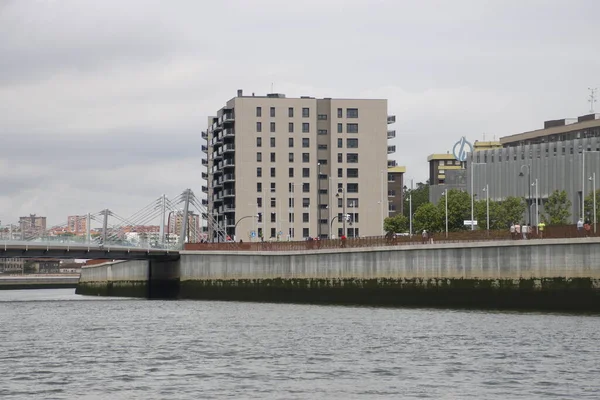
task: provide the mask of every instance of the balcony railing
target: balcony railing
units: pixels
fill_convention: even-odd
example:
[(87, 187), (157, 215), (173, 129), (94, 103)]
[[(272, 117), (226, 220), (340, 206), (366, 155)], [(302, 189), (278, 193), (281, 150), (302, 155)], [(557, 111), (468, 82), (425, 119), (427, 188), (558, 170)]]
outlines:
[(228, 213), (233, 212), (235, 212), (235, 206), (233, 205), (225, 205), (224, 208), (224, 212)]
[(206, 186), (202, 186), (202, 192), (207, 193), (208, 191), (208, 187)]
[(235, 132), (234, 129), (226, 129), (225, 128), (223, 137), (233, 137), (235, 136)]
[(201, 199), (201, 204), (205, 206), (209, 205), (208, 204), (208, 199)]
[(223, 166), (226, 167), (235, 166), (235, 163), (234, 159), (227, 159), (223, 161)]
[(225, 174), (222, 181), (227, 182), (235, 181), (235, 174)]
[(206, 131), (202, 131), (201, 133), (201, 137), (204, 139), (207, 139), (208, 137), (208, 133)]
[(201, 145), (201, 151), (205, 153), (207, 153), (208, 149), (209, 148), (205, 145)]
[(227, 144), (223, 147), (223, 151), (226, 152), (231, 152), (235, 151), (235, 145), (233, 144)]
[(387, 124), (392, 124), (396, 122), (396, 116), (394, 115), (390, 115), (388, 116), (387, 117)]
[(235, 195), (235, 190), (233, 189), (228, 189), (221, 192), (222, 193), (224, 197), (234, 197)]
[(389, 139), (396, 138), (396, 131), (394, 130), (388, 130), (387, 133), (387, 138)]
[(208, 160), (203, 158), (201, 161), (202, 165), (208, 165)]
[(394, 145), (389, 145), (391, 146), (387, 146), (387, 153), (390, 154), (395, 153), (396, 151), (396, 146)]
[(208, 180), (208, 174), (206, 172), (202, 172), (201, 175), (202, 179), (206, 180), (207, 178)]

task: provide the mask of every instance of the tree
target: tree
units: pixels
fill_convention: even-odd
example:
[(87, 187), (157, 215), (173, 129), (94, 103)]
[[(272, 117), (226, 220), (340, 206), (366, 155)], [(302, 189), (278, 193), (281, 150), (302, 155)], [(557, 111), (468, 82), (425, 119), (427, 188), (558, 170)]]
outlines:
[(544, 205), (545, 212), (541, 219), (548, 225), (562, 225), (566, 224), (568, 219), (571, 215), (570, 209), (572, 205), (565, 190), (561, 191), (555, 190), (548, 198)]
[(414, 189), (411, 189), (406, 186), (404, 187), (403, 208), (403, 213), (405, 217), (410, 218), (409, 196), (412, 194), (412, 207), (413, 213), (422, 205), (429, 202), (429, 186), (428, 182), (425, 183), (419, 182)]
[[(464, 224), (464, 220), (470, 220), (470, 211), (471, 197), (467, 192), (454, 189), (447, 191), (448, 199), (448, 231), (455, 231), (466, 230), (467, 228)], [(443, 229), (445, 229), (445, 213), (446, 201), (443, 195), (438, 202), (437, 208), (442, 220)]]
[[(593, 213), (594, 209), (593, 202), (593, 190), (585, 198), (585, 206), (584, 210), (585, 210), (586, 219), (593, 222)], [(598, 214), (600, 213), (600, 189), (596, 191), (596, 213), (597, 223), (600, 219)], [(571, 205), (569, 201), (569, 209)]]
[(500, 229), (504, 228), (508, 228), (513, 223), (522, 223), (524, 220), (524, 214), (527, 207), (525, 203), (523, 198), (519, 197), (508, 197), (501, 203), (500, 212), (500, 217), (498, 222), (498, 226)]
[(414, 221), (415, 232), (420, 232), (426, 230), (429, 232), (437, 232), (441, 231), (442, 227), (442, 219), (438, 207), (431, 203), (425, 203), (420, 206), (415, 212)]
[(398, 214), (392, 217), (388, 217), (384, 219), (384, 230), (389, 233), (399, 233), (406, 232), (409, 228), (409, 223), (408, 218), (401, 214)]
[[(506, 223), (503, 217), (503, 210), (502, 206), (499, 202), (489, 201), (489, 211), (490, 229), (493, 230), (506, 229)], [(481, 229), (488, 229), (487, 224), (487, 205), (486, 200), (477, 200), (474, 205), (474, 210), (475, 218), (478, 222), (478, 227)]]

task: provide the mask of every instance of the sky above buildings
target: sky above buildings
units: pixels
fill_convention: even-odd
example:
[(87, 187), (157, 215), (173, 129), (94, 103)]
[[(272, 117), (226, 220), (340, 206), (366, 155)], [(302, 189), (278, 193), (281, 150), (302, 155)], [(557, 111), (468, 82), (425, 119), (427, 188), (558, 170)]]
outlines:
[(188, 187), (201, 197), (201, 132), (206, 126), (206, 118), (242, 89), (246, 94), (276, 92), (289, 96), (388, 98), (389, 113), (397, 116), (395, 145), (398, 151), (388, 157), (407, 167), (407, 177), (423, 182), (428, 176), (427, 154), (450, 151), (454, 143), (464, 134), (470, 141), (495, 138), (541, 127), (544, 120), (583, 115), (590, 110), (587, 87), (600, 87), (600, 2), (593, 0), (505, 0), (499, 1), (302, 0), (154, 1), (0, 0), (0, 221), (4, 225), (31, 213), (47, 216), (49, 225), (65, 223), (68, 215), (95, 212), (107, 208), (127, 217), (163, 194), (173, 198)]

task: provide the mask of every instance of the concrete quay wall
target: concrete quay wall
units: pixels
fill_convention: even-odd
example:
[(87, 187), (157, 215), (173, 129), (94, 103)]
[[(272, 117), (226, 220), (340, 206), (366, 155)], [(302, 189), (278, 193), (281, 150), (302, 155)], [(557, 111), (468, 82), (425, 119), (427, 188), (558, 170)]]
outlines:
[(104, 296), (131, 297), (148, 297), (149, 279), (149, 261), (145, 260), (132, 260), (130, 261), (116, 261), (84, 267), (82, 268), (80, 278), (76, 290), (76, 294)]
[(39, 275), (31, 276), (24, 275), (26, 276), (6, 276), (0, 277), (0, 290), (11, 290), (34, 289), (48, 289), (71, 288), (76, 288), (79, 280), (79, 275), (59, 276), (43, 276)]
[(243, 252), (187, 251), (181, 253), (179, 297), (202, 299), (361, 304), (372, 305), (435, 306), (596, 311), (600, 311), (600, 240), (587, 238), (494, 242), (459, 243), (385, 247), (368, 249), (314, 250), (287, 252)]

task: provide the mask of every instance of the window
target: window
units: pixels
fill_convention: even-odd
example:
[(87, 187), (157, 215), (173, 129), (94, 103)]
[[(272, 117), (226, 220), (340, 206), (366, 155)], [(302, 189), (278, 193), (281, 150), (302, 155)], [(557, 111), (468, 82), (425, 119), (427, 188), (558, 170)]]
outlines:
[(317, 161), (319, 162), (317, 163), (320, 163), (322, 165), (327, 165), (328, 161), (327, 159), (322, 159)]
[(346, 140), (346, 144), (347, 148), (358, 148), (358, 139), (356, 138), (349, 138)]
[(302, 190), (305, 194), (306, 193), (310, 192), (310, 183), (303, 183), (302, 186)]
[(256, 131), (258, 132), (262, 132), (262, 123), (260, 122), (256, 122)]
[(343, 140), (342, 138), (338, 138), (337, 141), (337, 147), (339, 148), (343, 148)]
[(346, 114), (347, 114), (347, 118), (358, 118), (358, 109), (356, 108), (348, 108)]
[[(339, 208), (343, 207), (343, 199), (341, 198), (336, 199), (338, 200), (338, 208)], [(341, 222), (341, 214), (340, 215), (339, 213), (338, 218)]]
[(270, 169), (270, 176), (272, 177), (276, 177), (276, 174), (275, 169), (276, 168), (272, 167)]
[(275, 208), (276, 206), (276, 198), (272, 198), (274, 197), (270, 198), (270, 206), (271, 208)]
[(291, 167), (290, 166), (289, 171), (288, 173), (290, 178), (293, 178), (294, 176), (294, 169), (295, 168)]
[(288, 158), (289, 158), (289, 162), (294, 162), (294, 153), (289, 153)]
[(294, 123), (290, 122), (289, 124), (288, 122), (288, 131), (289, 133), (293, 133), (294, 131)]
[(261, 137), (257, 137), (256, 140), (256, 147), (262, 147), (262, 139)]
[(290, 182), (289, 184), (288, 182), (288, 189), (289, 193), (294, 193), (294, 183)]
[(256, 161), (258, 162), (262, 162), (262, 154), (261, 152), (257, 152), (257, 154)]
[(328, 147), (327, 144), (319, 144), (318, 147), (319, 150), (327, 150)]
[[(275, 223), (276, 221), (276, 213), (273, 213), (272, 211), (270, 221), (271, 223)], [(274, 236), (274, 231), (272, 230), (276, 228), (270, 228), (272, 229), (271, 236)]]
[(257, 182), (257, 192), (260, 192), (258, 193), (262, 192), (262, 184), (261, 182)]
[(395, 182), (395, 175), (390, 173), (388, 175), (388, 182)]
[[(262, 223), (262, 213), (258, 213), (257, 223), (258, 221), (258, 223)], [(262, 232), (262, 228), (259, 227), (258, 229), (258, 233), (259, 237), (261, 236)]]
[(270, 147), (276, 147), (276, 141), (275, 137), (271, 137), (270, 140)]
[(343, 116), (343, 110), (342, 108), (338, 108), (337, 111), (337, 116), (338, 118), (342, 118)]
[(328, 132), (327, 129), (319, 129), (318, 131), (318, 135), (327, 135)]
[(261, 167), (257, 167), (256, 172), (256, 176), (258, 177), (262, 177), (262, 169)]
[[(288, 216), (288, 221), (291, 223), (295, 222), (294, 221), (294, 213), (289, 213)], [(291, 198), (290, 200), (292, 200)]]
[(257, 197), (257, 206), (258, 208), (262, 208), (262, 197)]
[(309, 228), (303, 228), (303, 237), (305, 238), (309, 237)]
[(310, 139), (308, 138), (302, 138), (302, 147), (305, 148), (309, 148), (310, 146)]
[(261, 117), (262, 115), (262, 111), (261, 107), (256, 107), (256, 117)]
[(288, 107), (288, 117), (293, 118), (294, 116), (294, 110), (291, 106), (289, 109)]
[(310, 162), (310, 157), (309, 153), (302, 153), (302, 161), (303, 163), (307, 163)]
[(346, 125), (347, 133), (358, 133), (358, 124), (354, 123), (350, 123)]
[(347, 193), (358, 193), (358, 183), (348, 183), (347, 186)]
[(271, 152), (270, 155), (270, 161), (272, 162), (276, 162), (276, 158), (275, 154), (277, 153)]
[(291, 148), (295, 147), (294, 146), (294, 138), (290, 137), (289, 139), (288, 137), (288, 146)]
[[(328, 194), (328, 189), (319, 189), (319, 193), (324, 195)], [(325, 204), (321, 204), (321, 208), (324, 209), (328, 208), (327, 207), (327, 205)]]
[(302, 117), (307, 118), (311, 115), (310, 114), (309, 108), (302, 108)]
[(347, 171), (347, 177), (350, 178), (358, 178), (359, 176), (358, 172), (358, 168), (348, 168)]
[(275, 107), (270, 107), (270, 117), (275, 117)]
[(270, 185), (270, 189), (271, 193), (275, 193), (276, 191), (276, 184), (275, 182), (271, 182)]
[[(359, 206), (359, 202), (358, 198), (348, 198), (347, 201), (347, 207), (351, 207), (356, 208)], [(358, 222), (357, 220), (356, 222)]]
[(276, 131), (276, 127), (275, 122), (271, 122), (270, 125), (270, 132), (274, 132)]
[(305, 178), (309, 178), (310, 176), (310, 169), (308, 168), (303, 168), (302, 171), (302, 177)]
[(303, 213), (303, 223), (308, 223), (309, 221), (309, 213)]
[(302, 201), (302, 205), (304, 208), (308, 208), (310, 205), (310, 198), (303, 198)]
[(302, 132), (305, 133), (309, 133), (309, 123), (302, 123)]
[(356, 153), (348, 153), (347, 156), (347, 163), (358, 163), (358, 154)]
[[(288, 201), (289, 208), (294, 208), (295, 202), (294, 203), (294, 198), (289, 198)], [(292, 222), (294, 221), (289, 221)]]
[(318, 120), (326, 120), (328, 119), (326, 114), (319, 114), (318, 116)]
[(343, 176), (343, 168), (338, 168), (338, 177), (342, 178)]
[(337, 125), (337, 132), (339, 133), (343, 133), (343, 124), (339, 123)]
[(343, 153), (338, 153), (337, 158), (338, 163), (342, 163), (343, 161)]
[(270, 231), (271, 232), (271, 236), (269, 237), (274, 238), (276, 237), (276, 228), (271, 228)]

